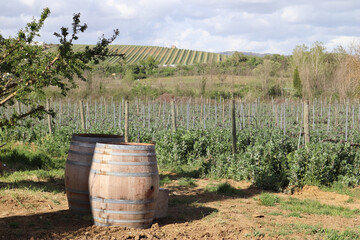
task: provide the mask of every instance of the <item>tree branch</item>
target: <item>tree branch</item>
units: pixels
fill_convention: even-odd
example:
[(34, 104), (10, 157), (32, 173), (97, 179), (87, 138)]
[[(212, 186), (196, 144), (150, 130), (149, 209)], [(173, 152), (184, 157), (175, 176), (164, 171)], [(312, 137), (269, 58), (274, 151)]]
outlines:
[(29, 111), (28, 112), (23, 114), (18, 117), (18, 119), (22, 119), (37, 112), (44, 111), (47, 113), (51, 113), (47, 111), (44, 106), (39, 106)]
[(50, 70), (50, 69), (56, 62), (57, 61), (60, 59), (61, 54), (59, 53), (46, 67), (44, 72), (48, 70)]
[(43, 106), (39, 106), (37, 107), (32, 109), (26, 113), (22, 114), (18, 116), (14, 116), (9, 119), (1, 119), (3, 120), (2, 122), (0, 118), (0, 128), (4, 127), (5, 126), (9, 126), (14, 125), (17, 121), (26, 117), (34, 114), (38, 112), (42, 112), (42, 111), (50, 114), (52, 113), (45, 110), (45, 107)]
[(4, 104), (14, 97), (16, 96), (17, 92), (16, 91), (10, 94), (5, 98), (0, 101), (0, 106), (4, 105)]

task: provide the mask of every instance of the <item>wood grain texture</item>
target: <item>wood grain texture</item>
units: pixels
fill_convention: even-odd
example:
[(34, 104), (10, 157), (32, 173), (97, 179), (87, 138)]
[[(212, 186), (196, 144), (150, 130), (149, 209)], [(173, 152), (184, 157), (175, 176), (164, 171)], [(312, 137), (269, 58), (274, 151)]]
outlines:
[(66, 191), (69, 207), (69, 209), (78, 214), (83, 214), (90, 213), (91, 211), (89, 199), (89, 194), (88, 183), (89, 173), (96, 143), (97, 142), (124, 142), (124, 137), (115, 135), (95, 134), (74, 134), (72, 137), (65, 169), (65, 185)]
[(89, 177), (89, 186), (91, 207), (95, 225), (104, 226), (118, 226), (134, 228), (146, 228), (151, 225), (154, 215), (159, 189), (159, 179), (154, 144), (128, 143), (120, 144), (97, 144), (95, 148), (93, 160)]

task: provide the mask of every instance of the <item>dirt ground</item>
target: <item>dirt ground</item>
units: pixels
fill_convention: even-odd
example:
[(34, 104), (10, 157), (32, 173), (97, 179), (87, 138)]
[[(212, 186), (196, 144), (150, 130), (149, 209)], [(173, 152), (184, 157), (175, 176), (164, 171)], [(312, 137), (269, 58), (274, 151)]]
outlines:
[[(170, 190), (168, 217), (154, 220), (152, 228), (140, 230), (117, 227), (98, 227), (92, 225), (91, 216), (78, 216), (69, 211), (62, 183), (58, 182), (52, 183), (59, 186), (59, 193), (44, 191), (40, 192), (21, 188), (11, 188), (0, 191), (0, 239), (315, 239), (320, 237), (311, 233), (311, 229), (318, 227), (343, 231), (349, 229), (359, 229), (360, 221), (357, 216), (349, 218), (310, 214), (303, 214), (301, 218), (286, 215), (286, 211), (275, 206), (271, 207), (260, 205), (257, 197), (262, 192), (258, 189), (252, 188), (248, 182), (239, 182), (228, 180), (231, 185), (239, 190), (238, 194), (229, 196), (205, 191), (206, 186), (212, 183), (216, 184), (221, 181), (198, 179), (195, 187), (181, 187), (176, 180), (164, 186)], [(356, 199), (348, 202), (349, 196), (328, 192), (324, 192), (316, 187), (307, 186), (301, 190), (292, 194), (274, 193), (282, 199), (293, 197), (301, 199), (314, 199), (323, 203), (355, 209), (360, 209), (360, 201)], [(284, 214), (274, 214), (280, 211)]]

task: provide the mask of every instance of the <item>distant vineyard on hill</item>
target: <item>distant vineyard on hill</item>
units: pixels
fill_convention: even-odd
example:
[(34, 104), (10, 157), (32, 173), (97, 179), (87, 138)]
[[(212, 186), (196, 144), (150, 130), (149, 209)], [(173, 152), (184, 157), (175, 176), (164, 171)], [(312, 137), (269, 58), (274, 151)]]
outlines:
[[(110, 45), (109, 48), (111, 53), (116, 54), (125, 54), (126, 61), (129, 63), (135, 63), (141, 60), (145, 59), (149, 57), (154, 57), (158, 61), (160, 65), (176, 65), (180, 64), (185, 65), (190, 65), (196, 63), (201, 63), (220, 62), (230, 57), (228, 55), (222, 54), (199, 51), (183, 49), (162, 47), (148, 46), (124, 45)], [(113, 56), (105, 60), (110, 63), (115, 63), (119, 61), (121, 57)], [(74, 50), (77, 51), (84, 49), (86, 45), (74, 45)], [(51, 50), (53, 47), (51, 47), (47, 50)]]

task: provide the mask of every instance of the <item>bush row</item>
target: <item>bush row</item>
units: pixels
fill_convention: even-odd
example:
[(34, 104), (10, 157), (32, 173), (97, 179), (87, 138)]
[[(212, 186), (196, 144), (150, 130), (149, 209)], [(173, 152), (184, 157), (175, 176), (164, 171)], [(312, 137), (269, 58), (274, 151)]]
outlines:
[[(345, 185), (352, 186), (359, 185), (360, 177), (360, 152), (358, 147), (354, 147), (349, 144), (335, 143), (312, 142), (306, 147), (298, 148), (298, 139), (285, 135), (278, 129), (246, 129), (238, 131), (237, 152), (234, 156), (231, 152), (231, 133), (227, 129), (218, 129), (189, 131), (180, 129), (175, 132), (170, 130), (153, 131), (144, 129), (130, 129), (130, 142), (155, 142), (158, 162), (160, 168), (176, 168), (185, 166), (197, 168), (198, 176), (221, 178), (232, 178), (238, 180), (249, 180), (255, 186), (265, 189), (280, 190), (290, 186), (300, 187), (306, 184), (317, 185), (329, 185), (335, 182), (340, 182)], [(26, 153), (25, 148), (8, 150), (4, 149), (0, 151), (0, 158), (5, 162), (18, 161), (39, 168), (47, 168), (64, 167), (71, 136), (74, 131), (71, 127), (58, 128), (51, 136), (43, 134), (30, 134), (28, 141), (36, 143), (37, 148), (36, 153)], [(8, 136), (8, 140), (15, 140), (24, 139), (22, 135), (15, 131)], [(92, 132), (97, 132), (119, 134), (119, 130), (114, 129), (104, 132), (93, 128)]]

